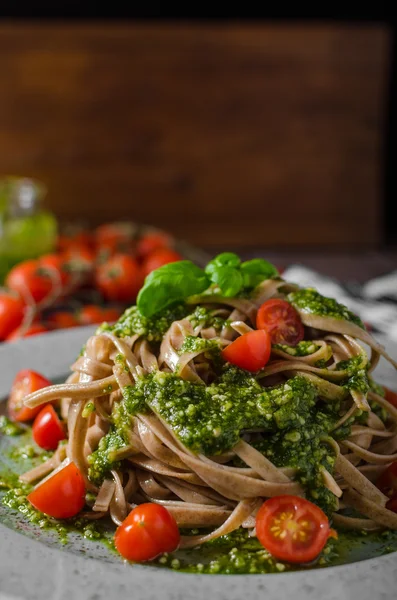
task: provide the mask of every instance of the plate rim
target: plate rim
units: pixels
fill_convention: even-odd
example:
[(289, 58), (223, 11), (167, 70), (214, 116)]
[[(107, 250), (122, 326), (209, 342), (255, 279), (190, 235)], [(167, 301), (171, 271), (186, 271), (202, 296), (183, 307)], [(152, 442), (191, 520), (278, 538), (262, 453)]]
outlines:
[[(121, 592), (133, 584), (139, 598), (146, 599), (157, 598), (160, 592), (163, 600), (174, 598), (189, 599), (213, 596), (230, 600), (255, 598), (259, 593), (265, 595), (267, 600), (273, 600), (294, 595), (296, 600), (316, 600), (320, 591), (322, 600), (347, 600), (357, 595), (363, 600), (374, 600), (378, 597), (394, 599), (397, 576), (397, 552), (353, 563), (313, 570), (296, 572), (243, 575), (213, 575), (182, 573), (122, 563), (106, 563), (97, 559), (81, 556), (60, 548), (50, 547), (39, 540), (33, 540), (0, 524), (0, 598), (36, 599), (45, 597), (55, 597), (59, 600), (70, 598), (70, 593), (77, 600), (88, 597), (98, 600), (114, 597), (117, 589)], [(0, 404), (4, 400), (15, 373), (22, 368), (34, 368), (42, 371), (48, 377), (58, 377), (64, 375), (87, 338), (95, 332), (95, 327), (89, 326), (61, 331), (57, 331), (0, 346)], [(394, 346), (397, 353), (397, 345), (382, 337), (381, 343)], [(58, 572), (62, 573), (62, 587), (56, 579)], [(87, 577), (91, 582), (90, 590), (86, 587)], [(44, 567), (47, 581), (42, 578)], [(48, 596), (47, 587), (54, 595)], [(146, 585), (150, 573), (150, 586)], [(107, 566), (98, 570), (98, 565)], [(111, 583), (113, 592), (109, 592)]]

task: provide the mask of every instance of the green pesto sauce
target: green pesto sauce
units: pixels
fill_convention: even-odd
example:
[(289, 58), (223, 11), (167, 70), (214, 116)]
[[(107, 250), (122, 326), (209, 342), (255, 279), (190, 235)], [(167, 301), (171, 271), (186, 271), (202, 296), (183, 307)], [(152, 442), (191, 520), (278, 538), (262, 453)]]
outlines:
[(126, 445), (124, 439), (114, 427), (111, 427), (110, 431), (100, 440), (97, 450), (88, 456), (87, 460), (89, 464), (89, 468), (88, 473), (91, 480), (98, 483), (102, 482), (108, 472), (112, 469), (116, 469), (120, 466), (119, 462), (112, 457), (112, 454)]
[(7, 417), (2, 415), (0, 418), (0, 433), (7, 436), (15, 436), (23, 434), (26, 431), (23, 427), (13, 422)]
[(222, 328), (231, 322), (217, 315), (213, 315), (214, 311), (209, 309), (204, 306), (199, 305), (195, 309), (188, 317), (194, 328), (195, 327), (200, 326), (204, 328), (214, 327), (217, 332), (221, 331)]
[(105, 324), (103, 329), (113, 332), (116, 336), (121, 337), (130, 336), (138, 334), (149, 341), (157, 342), (161, 342), (164, 335), (169, 328), (173, 321), (181, 319), (188, 315), (191, 309), (183, 304), (178, 304), (166, 309), (152, 318), (146, 318), (140, 312), (136, 305), (127, 309), (117, 322), (112, 326)]
[(383, 386), (378, 383), (369, 375), (368, 376), (368, 381), (371, 392), (372, 391), (380, 396), (384, 398), (385, 396), (385, 391)]
[(370, 387), (368, 378), (368, 374), (366, 369), (368, 360), (364, 354), (360, 354), (349, 359), (341, 361), (336, 365), (336, 370), (345, 371), (348, 377), (344, 384), (344, 388), (350, 391), (357, 391), (365, 394), (369, 391)]
[(301, 357), (310, 355), (316, 352), (320, 347), (320, 346), (311, 341), (306, 341), (304, 340), (299, 342), (296, 346), (291, 346), (283, 344), (274, 344), (273, 348), (280, 350), (292, 356), (296, 356)]
[(363, 329), (366, 329), (360, 318), (352, 312), (345, 306), (339, 303), (334, 299), (323, 296), (315, 290), (311, 288), (307, 288), (292, 292), (288, 295), (288, 299), (296, 308), (308, 313), (314, 314), (319, 316), (336, 318), (348, 321), (358, 326)]
[[(303, 569), (298, 565), (294, 565), (278, 561), (267, 552), (256, 538), (250, 538), (246, 530), (240, 529), (204, 544), (196, 549), (165, 554), (156, 559), (155, 565), (183, 572), (206, 574), (259, 574), (297, 571)], [(339, 531), (337, 540), (329, 539), (321, 554), (313, 564), (303, 567), (306, 571), (310, 569), (341, 565), (352, 560), (361, 560), (391, 553), (397, 550), (397, 532), (393, 531), (375, 532), (371, 533), (363, 532)]]
[(186, 336), (180, 349), (179, 350), (179, 354), (187, 353), (200, 352), (204, 352), (219, 351), (219, 341), (212, 339), (205, 339), (200, 337), (192, 336)]

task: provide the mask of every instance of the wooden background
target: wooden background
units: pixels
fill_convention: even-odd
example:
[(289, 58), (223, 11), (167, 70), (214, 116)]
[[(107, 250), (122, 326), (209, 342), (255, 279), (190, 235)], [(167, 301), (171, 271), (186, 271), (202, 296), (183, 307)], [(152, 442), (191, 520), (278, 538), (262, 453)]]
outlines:
[(208, 24), (148, 24), (8, 23), (0, 23), (0, 174), (22, 174), (42, 178), (49, 186), (48, 204), (63, 219), (83, 218), (95, 223), (122, 217), (163, 226), (192, 242), (210, 247), (274, 245), (376, 247), (382, 240), (382, 155), (390, 37), (386, 27), (362, 25)]

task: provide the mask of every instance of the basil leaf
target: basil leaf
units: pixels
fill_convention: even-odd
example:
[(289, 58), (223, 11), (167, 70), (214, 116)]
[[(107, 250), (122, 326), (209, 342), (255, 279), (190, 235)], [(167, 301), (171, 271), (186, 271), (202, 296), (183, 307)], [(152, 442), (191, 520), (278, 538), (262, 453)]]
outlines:
[(190, 261), (185, 260), (165, 265), (154, 271), (147, 276), (144, 285), (138, 294), (137, 305), (140, 312), (146, 317), (151, 317), (163, 309), (194, 294), (198, 294), (206, 290), (210, 286), (210, 281), (204, 271)]
[(239, 270), (235, 268), (228, 266), (224, 266), (215, 268), (211, 274), (211, 281), (218, 285), (223, 295), (227, 297), (231, 297), (236, 295), (241, 289), (243, 284), (243, 278)]
[(263, 259), (252, 259), (241, 264), (240, 268), (243, 278), (243, 282), (244, 288), (254, 288), (264, 280), (277, 277), (279, 274), (275, 266), (269, 262)]
[(238, 268), (241, 262), (239, 257), (234, 253), (229, 252), (225, 252), (218, 255), (212, 260), (207, 264), (205, 271), (208, 274), (212, 274), (217, 268), (226, 266), (231, 267)]

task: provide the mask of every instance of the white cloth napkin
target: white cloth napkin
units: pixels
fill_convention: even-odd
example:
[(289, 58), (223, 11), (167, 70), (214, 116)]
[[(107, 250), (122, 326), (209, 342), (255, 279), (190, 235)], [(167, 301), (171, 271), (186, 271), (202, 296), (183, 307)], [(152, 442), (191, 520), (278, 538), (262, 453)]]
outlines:
[(287, 280), (298, 284), (303, 287), (314, 287), (323, 295), (335, 298), (361, 317), (364, 322), (374, 329), (397, 341), (397, 271), (369, 281), (363, 285), (354, 287), (354, 293), (335, 279), (325, 276), (301, 265), (291, 265), (281, 275)]

